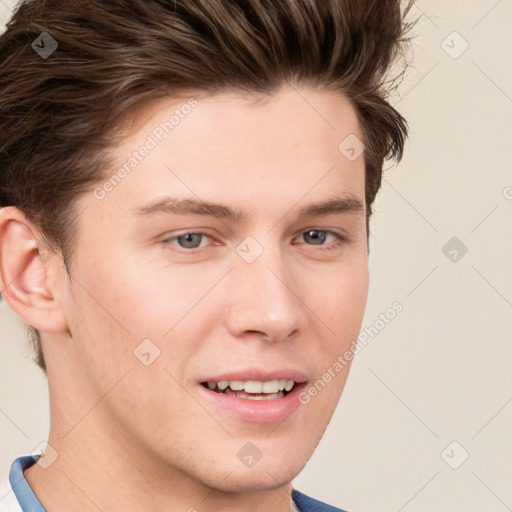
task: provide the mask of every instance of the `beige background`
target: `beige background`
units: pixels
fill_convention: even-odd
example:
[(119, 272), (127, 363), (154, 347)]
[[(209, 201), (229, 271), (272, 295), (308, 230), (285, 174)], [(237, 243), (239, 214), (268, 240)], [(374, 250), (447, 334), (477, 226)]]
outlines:
[[(371, 288), (364, 328), (372, 324), (397, 300), (405, 307), (357, 356), (345, 392), (325, 437), (310, 462), (294, 483), (298, 489), (353, 512), (475, 511), (496, 512), (512, 510), (512, 314), (512, 198), (512, 151), (512, 0), (419, 1), (412, 14), (421, 18), (415, 30), (414, 61), (394, 102), (409, 121), (413, 133), (402, 165), (389, 171), (378, 199), (371, 240)], [(5, 473), (16, 456), (29, 453), (46, 438), (48, 427), (47, 382), (32, 362), (21, 324), (2, 303), (0, 310), (1, 373), (0, 378), (0, 470)], [(441, 250), (455, 236), (468, 248), (468, 253), (453, 263)], [(14, 2), (0, 0), (0, 21), (5, 21)], [(456, 465), (467, 451), (469, 458), (456, 470), (446, 462)]]

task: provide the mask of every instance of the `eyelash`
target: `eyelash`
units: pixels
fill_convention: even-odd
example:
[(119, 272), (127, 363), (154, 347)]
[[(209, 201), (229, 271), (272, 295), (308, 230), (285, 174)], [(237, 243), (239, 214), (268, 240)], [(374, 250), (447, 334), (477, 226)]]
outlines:
[[(325, 251), (335, 249), (348, 242), (349, 240), (346, 236), (331, 230), (316, 229), (312, 228), (302, 232), (299, 236), (301, 236), (312, 231), (330, 234), (336, 238), (335, 244), (320, 244), (316, 246)], [(205, 246), (187, 249), (172, 243), (172, 240), (176, 240), (187, 235), (199, 235), (213, 240), (213, 237), (208, 233), (200, 231), (189, 231), (164, 239), (162, 242), (167, 245), (173, 245), (177, 247), (177, 249), (172, 249), (185, 253), (193, 253), (204, 248)], [(316, 244), (303, 244), (313, 246), (314, 248)]]

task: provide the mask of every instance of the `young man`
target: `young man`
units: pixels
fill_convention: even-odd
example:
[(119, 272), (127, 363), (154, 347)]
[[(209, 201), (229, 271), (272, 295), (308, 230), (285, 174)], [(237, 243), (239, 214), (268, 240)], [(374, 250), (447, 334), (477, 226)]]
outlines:
[(292, 490), (291, 481), (305, 465), (324, 432), (342, 393), (352, 357), (340, 362), (340, 355), (352, 354), (365, 308), (368, 285), (368, 224), (385, 157), (400, 157), (407, 131), (404, 119), (385, 101), (384, 76), (399, 49), (404, 27), (399, 1), (381, 0), (92, 0), (87, 2), (47, 0), (22, 2), (0, 40), (0, 286), (8, 305), (31, 326), (39, 366), (48, 374), (52, 426), (44, 454), (21, 457), (14, 462), (0, 502), (0, 511), (21, 511), (303, 511), (339, 510)]

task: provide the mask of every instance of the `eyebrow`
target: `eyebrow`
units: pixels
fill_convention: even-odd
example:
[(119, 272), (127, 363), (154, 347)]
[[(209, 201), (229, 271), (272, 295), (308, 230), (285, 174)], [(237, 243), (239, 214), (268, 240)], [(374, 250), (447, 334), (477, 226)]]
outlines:
[[(235, 222), (243, 220), (246, 216), (241, 210), (235, 209), (228, 206), (216, 203), (187, 198), (183, 199), (168, 197), (164, 197), (135, 209), (135, 215), (141, 217), (151, 216), (157, 214), (202, 215)], [(317, 216), (358, 212), (364, 211), (364, 206), (362, 201), (357, 197), (352, 195), (348, 195), (343, 197), (335, 197), (328, 200), (306, 206), (299, 211), (299, 218), (309, 218)]]

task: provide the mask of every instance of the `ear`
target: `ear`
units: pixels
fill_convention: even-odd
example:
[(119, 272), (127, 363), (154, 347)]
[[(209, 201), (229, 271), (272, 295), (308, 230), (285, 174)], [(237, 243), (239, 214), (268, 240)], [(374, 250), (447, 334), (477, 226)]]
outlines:
[(59, 263), (60, 257), (52, 257), (56, 254), (49, 249), (37, 227), (27, 219), (21, 211), (13, 207), (0, 208), (0, 292), (13, 311), (35, 329), (45, 332), (60, 332), (67, 329), (67, 321), (58, 298), (56, 278), (50, 279), (49, 275), (55, 276), (57, 272), (62, 274), (63, 270), (55, 270)]

